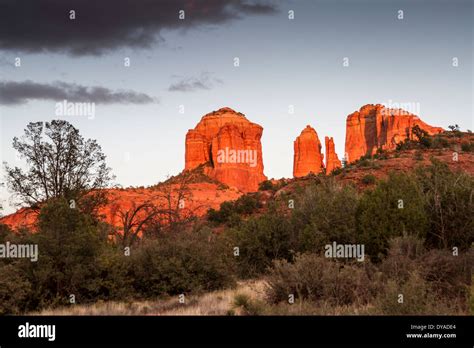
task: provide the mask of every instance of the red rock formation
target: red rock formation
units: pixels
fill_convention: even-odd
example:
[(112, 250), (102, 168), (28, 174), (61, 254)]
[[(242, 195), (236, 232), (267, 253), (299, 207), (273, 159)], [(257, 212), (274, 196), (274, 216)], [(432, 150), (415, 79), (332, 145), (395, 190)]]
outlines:
[(346, 126), (345, 156), (347, 162), (352, 162), (367, 154), (375, 154), (377, 149), (388, 150), (396, 149), (396, 144), (412, 137), (412, 128), (417, 125), (431, 135), (444, 131), (439, 127), (433, 127), (425, 123), (416, 116), (400, 109), (389, 109), (380, 104), (376, 105), (370, 104), (364, 106), (358, 111), (351, 114), (347, 117)]
[(311, 173), (317, 174), (321, 172), (324, 167), (323, 158), (323, 154), (320, 152), (322, 147), (316, 131), (311, 126), (307, 125), (305, 129), (301, 133), (294, 142), (294, 154), (293, 177), (300, 177), (305, 176)]
[(329, 174), (335, 169), (339, 168), (342, 166), (340, 161), (335, 151), (335, 147), (334, 142), (332, 137), (330, 138), (326, 136), (325, 139), (326, 162), (326, 173)]
[(229, 108), (223, 108), (204, 116), (194, 129), (188, 131), (186, 138), (185, 170), (189, 170), (206, 163), (205, 173), (209, 176), (232, 187), (236, 187), (243, 192), (257, 191), (259, 182), (266, 180), (263, 170), (262, 152), (260, 139), (263, 131), (262, 127), (246, 119), (244, 115)]
[[(119, 211), (125, 212), (143, 203), (150, 203), (155, 205), (164, 209), (168, 208), (168, 203), (165, 198), (157, 194), (156, 188), (130, 188), (128, 189), (110, 189), (106, 190), (109, 203), (99, 210), (99, 216), (101, 216), (101, 220), (117, 227), (121, 227), (122, 222), (120, 220)], [(233, 201), (240, 197), (243, 193), (234, 188), (222, 189), (217, 182), (194, 182), (189, 184), (190, 197), (185, 201), (185, 208), (182, 212), (185, 214), (191, 211), (198, 217), (206, 215), (208, 208), (219, 209), (221, 203), (227, 201)], [(34, 232), (38, 214), (34, 211), (28, 208), (23, 208), (14, 213), (0, 218), (0, 224), (5, 224), (15, 229), (22, 227), (26, 227)], [(173, 200), (176, 200), (180, 189), (180, 184), (173, 184), (170, 189)]]

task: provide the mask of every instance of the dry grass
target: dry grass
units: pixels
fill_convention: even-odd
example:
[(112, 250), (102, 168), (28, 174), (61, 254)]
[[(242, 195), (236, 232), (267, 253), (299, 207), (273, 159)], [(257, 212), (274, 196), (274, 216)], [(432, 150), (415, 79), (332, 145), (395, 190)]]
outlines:
[(253, 281), (239, 282), (237, 286), (233, 289), (229, 289), (207, 293), (200, 295), (195, 295), (187, 296), (184, 304), (178, 302), (178, 296), (152, 301), (114, 302), (99, 302), (89, 305), (74, 305), (46, 310), (30, 313), (32, 315), (115, 315), (162, 315), (166, 316), (181, 315), (227, 315), (231, 312), (237, 314), (234, 310), (234, 299), (237, 294), (246, 294), (251, 298), (256, 300), (265, 298), (265, 282), (262, 280)]

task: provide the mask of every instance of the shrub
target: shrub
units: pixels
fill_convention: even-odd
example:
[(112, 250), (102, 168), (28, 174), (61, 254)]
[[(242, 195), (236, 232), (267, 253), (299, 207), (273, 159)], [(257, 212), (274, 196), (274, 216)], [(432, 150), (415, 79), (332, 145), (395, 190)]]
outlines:
[(437, 135), (433, 137), (432, 146), (432, 148), (439, 149), (443, 148), (447, 148), (449, 146), (449, 142), (448, 141), (445, 137), (438, 135)]
[(274, 210), (270, 210), (269, 212), (261, 216), (252, 218), (244, 222), (239, 227), (228, 230), (228, 234), (232, 241), (234, 247), (239, 247), (239, 255), (236, 260), (238, 265), (241, 276), (246, 277), (254, 276), (263, 273), (271, 264), (272, 260), (280, 258), (289, 259), (296, 245), (294, 237), (293, 229), (287, 218)]
[(242, 196), (235, 201), (228, 201), (221, 203), (219, 212), (212, 208), (208, 210), (207, 215), (208, 220), (219, 224), (226, 223), (230, 226), (235, 226), (235, 222), (241, 220), (235, 215), (248, 215), (254, 213), (257, 209), (261, 208), (261, 204), (259, 200), (259, 194), (247, 194)]
[(260, 191), (272, 190), (274, 187), (273, 182), (269, 180), (265, 180), (260, 183), (258, 189)]
[(429, 219), (429, 227), (427, 237), (428, 244), (439, 248), (457, 247), (461, 250), (465, 250), (469, 248), (474, 241), (474, 220), (472, 212), (474, 211), (474, 178), (468, 174), (461, 172), (452, 172), (446, 164), (433, 159), (431, 166), (417, 169), (415, 177), (423, 193), (423, 197), (426, 213)]
[(474, 143), (467, 142), (463, 142), (462, 144), (461, 142), (461, 147), (462, 151), (466, 152), (470, 152), (474, 151)]
[(232, 247), (225, 244), (225, 240), (214, 234), (209, 229), (203, 229), (198, 231), (183, 232), (178, 234), (168, 234), (153, 240), (144, 241), (143, 245), (131, 254), (130, 268), (128, 274), (133, 280), (133, 286), (138, 296), (146, 298), (167, 294), (172, 295), (192, 292), (209, 291), (233, 285), (234, 279)]
[(368, 185), (374, 184), (376, 181), (376, 177), (374, 175), (370, 174), (366, 174), (361, 180), (363, 184)]
[(371, 162), (370, 159), (369, 159), (364, 156), (365, 157), (363, 157), (358, 161), (356, 165), (359, 167), (369, 167), (371, 166)]
[(421, 257), (426, 251), (424, 245), (424, 240), (418, 238), (414, 236), (406, 236), (396, 237), (389, 240), (389, 248), (386, 257), (380, 265), (379, 268), (383, 275), (384, 280), (388, 280), (391, 279), (396, 281), (397, 283), (402, 284), (407, 281), (410, 276), (410, 274), (417, 270), (417, 259)]
[(319, 252), (323, 250), (324, 245), (336, 240), (340, 243), (353, 243), (356, 241), (355, 226), (355, 213), (357, 208), (358, 196), (357, 192), (350, 186), (342, 186), (336, 182), (333, 178), (327, 178), (319, 184), (310, 185), (300, 194), (294, 198), (295, 208), (291, 219), (291, 223), (298, 235), (299, 245), (298, 251), (308, 251)]
[(249, 295), (240, 293), (235, 295), (234, 299), (233, 308), (234, 312), (237, 311), (242, 315), (261, 315), (265, 313), (266, 309), (266, 305), (263, 301), (252, 299)]
[(278, 260), (274, 262), (268, 278), (267, 300), (272, 303), (288, 301), (290, 294), (301, 300), (318, 301), (323, 300), (335, 306), (357, 303), (361, 304), (368, 303), (373, 297), (378, 283), (370, 270), (370, 265), (345, 264), (312, 254), (302, 254), (295, 257), (294, 263), (290, 263), (285, 260)]
[(405, 233), (423, 238), (426, 234), (428, 226), (428, 218), (425, 212), (425, 204), (422, 190), (416, 180), (406, 174), (401, 174), (391, 173), (387, 180), (382, 181), (371, 191), (365, 191), (359, 202), (356, 215), (357, 233), (359, 242), (365, 244), (365, 250), (370, 255), (373, 260), (379, 260), (381, 255), (385, 254), (388, 247), (388, 242), (390, 238), (403, 235)]
[[(384, 289), (378, 296), (375, 302), (376, 312), (380, 314), (445, 314), (462, 312), (467, 309), (472, 262), (472, 253), (463, 253), (455, 257), (451, 251), (443, 250), (427, 250), (423, 245), (423, 241), (410, 236), (396, 238), (390, 241), (390, 248), (386, 259), (384, 259), (379, 268), (383, 275)], [(404, 294), (404, 304), (398, 302), (398, 294)]]
[(415, 272), (411, 274), (408, 280), (402, 284), (400, 284), (393, 280), (389, 280), (385, 285), (382, 291), (381, 290), (373, 304), (372, 314), (393, 315), (457, 315), (465, 313), (464, 304), (457, 301), (453, 301), (447, 298), (440, 297), (436, 292), (431, 289), (430, 284)]
[(382, 160), (384, 159), (388, 159), (389, 157), (387, 151), (383, 150), (382, 148), (378, 148), (375, 155), (374, 154), (374, 158)]
[(432, 291), (436, 293), (439, 297), (453, 300), (457, 300), (461, 303), (467, 303), (469, 296), (469, 287), (471, 279), (472, 266), (474, 262), (473, 252), (463, 253), (455, 257), (452, 251), (446, 250), (438, 250), (434, 249), (429, 251), (419, 258), (418, 262), (419, 272), (420, 276), (426, 281)]
[(341, 167), (333, 169), (331, 173), (330, 174), (334, 176), (336, 176), (344, 172), (344, 170), (345, 166)]
[(8, 265), (0, 266), (0, 315), (15, 314), (15, 315), (24, 313), (28, 308), (31, 301), (32, 289), (32, 285), (26, 277), (21, 273), (19, 268), (14, 265), (10, 264)]

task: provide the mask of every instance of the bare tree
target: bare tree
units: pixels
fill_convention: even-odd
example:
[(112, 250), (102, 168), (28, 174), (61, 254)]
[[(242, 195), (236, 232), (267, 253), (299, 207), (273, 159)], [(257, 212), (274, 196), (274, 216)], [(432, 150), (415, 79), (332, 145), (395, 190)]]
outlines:
[(138, 204), (133, 203), (131, 208), (127, 210), (123, 209), (118, 209), (115, 214), (120, 219), (120, 227), (114, 230), (114, 235), (121, 243), (123, 247), (132, 246), (144, 232), (147, 227), (151, 224), (156, 223), (156, 219), (159, 214), (159, 211), (155, 205), (148, 201), (137, 205)]

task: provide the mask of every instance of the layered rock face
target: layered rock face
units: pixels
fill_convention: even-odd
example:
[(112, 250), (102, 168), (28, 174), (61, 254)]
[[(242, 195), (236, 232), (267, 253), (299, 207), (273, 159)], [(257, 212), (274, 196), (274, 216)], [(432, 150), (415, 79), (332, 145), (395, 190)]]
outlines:
[(294, 141), (294, 154), (293, 177), (300, 177), (305, 176), (311, 173), (317, 174), (321, 172), (324, 167), (323, 159), (323, 155), (321, 152), (321, 145), (316, 131), (309, 124)]
[(329, 174), (335, 169), (339, 168), (342, 166), (340, 161), (335, 151), (335, 147), (334, 142), (332, 137), (327, 137), (326, 135), (325, 140), (326, 162), (326, 173)]
[(379, 104), (376, 105), (370, 104), (364, 106), (358, 111), (351, 114), (347, 117), (346, 124), (345, 156), (347, 162), (352, 162), (367, 154), (372, 155), (376, 153), (377, 149), (387, 150), (391, 150), (395, 149), (397, 144), (408, 138), (412, 138), (412, 128), (417, 125), (431, 135), (439, 133), (444, 130), (440, 127), (433, 127), (425, 123), (416, 116), (401, 109), (389, 109)]
[(194, 129), (188, 131), (186, 137), (185, 170), (189, 170), (206, 163), (205, 172), (208, 176), (232, 187), (236, 187), (243, 192), (257, 191), (259, 183), (267, 179), (263, 172), (263, 165), (262, 150), (260, 141), (263, 129), (260, 125), (250, 122), (244, 115), (229, 108), (223, 108), (204, 116)]

